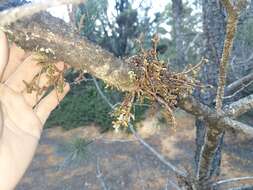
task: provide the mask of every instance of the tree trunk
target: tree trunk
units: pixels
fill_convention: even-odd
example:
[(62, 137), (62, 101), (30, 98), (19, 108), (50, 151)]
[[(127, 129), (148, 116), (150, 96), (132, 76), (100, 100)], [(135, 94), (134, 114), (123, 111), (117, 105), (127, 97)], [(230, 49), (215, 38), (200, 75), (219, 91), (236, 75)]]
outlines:
[(173, 29), (174, 38), (176, 41), (176, 59), (175, 63), (177, 67), (182, 68), (186, 63), (186, 57), (184, 50), (184, 46), (183, 41), (184, 43), (183, 36), (183, 29), (182, 25), (183, 17), (183, 4), (182, 0), (172, 0), (172, 10), (174, 22)]
[[(223, 45), (225, 37), (225, 30), (226, 26), (225, 19), (225, 14), (223, 13), (222, 6), (215, 0), (202, 0), (203, 12), (203, 30), (205, 39), (204, 44), (205, 49), (204, 56), (209, 60), (208, 64), (204, 65), (201, 74), (201, 80), (203, 84), (208, 84), (214, 86), (214, 88), (204, 93), (198, 93), (200, 100), (205, 104), (211, 107), (214, 107), (217, 86), (218, 70), (222, 53)], [(219, 169), (221, 158), (221, 149), (223, 141), (223, 131), (219, 130), (217, 126), (212, 126), (215, 130), (210, 130), (206, 129), (206, 122), (200, 121), (196, 121), (197, 132), (196, 137), (198, 140), (195, 156), (197, 162), (197, 175), (199, 179), (202, 189), (208, 189), (208, 183), (212, 176), (219, 174)]]

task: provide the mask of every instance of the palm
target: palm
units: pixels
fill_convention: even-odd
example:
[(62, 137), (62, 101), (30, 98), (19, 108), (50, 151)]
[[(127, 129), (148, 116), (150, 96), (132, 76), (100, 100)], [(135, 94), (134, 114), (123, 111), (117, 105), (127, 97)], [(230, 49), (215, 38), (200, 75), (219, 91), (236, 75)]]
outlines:
[[(0, 33), (0, 74), (1, 78), (0, 89), (0, 101), (1, 105), (0, 110), (0, 183), (0, 189), (13, 189), (18, 181), (22, 176), (31, 161), (40, 137), (43, 125), (52, 110), (56, 107), (58, 103), (65, 95), (69, 89), (68, 85), (66, 85), (62, 94), (56, 95), (56, 91), (53, 91), (41, 100), (42, 95), (37, 96), (36, 92), (30, 93), (27, 92), (26, 87), (23, 81), (30, 82), (41, 70), (41, 66), (36, 61), (32, 55), (28, 56), (20, 49), (14, 46), (8, 55), (8, 46), (5, 36)], [(39, 86), (43, 86), (47, 84), (47, 79), (45, 76), (41, 76), (41, 80), (37, 82)], [(8, 61), (8, 57), (9, 55), (9, 63)]]

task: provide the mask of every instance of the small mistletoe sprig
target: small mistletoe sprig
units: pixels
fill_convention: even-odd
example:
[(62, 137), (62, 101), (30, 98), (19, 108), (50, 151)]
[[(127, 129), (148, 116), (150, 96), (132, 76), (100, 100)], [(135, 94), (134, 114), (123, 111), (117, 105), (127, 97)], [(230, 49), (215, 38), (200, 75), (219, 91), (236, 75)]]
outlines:
[[(41, 70), (33, 79), (30, 83), (23, 81), (24, 85), (25, 83), (27, 93), (31, 93), (36, 92), (36, 94), (37, 98), (43, 94), (51, 87), (52, 87), (57, 90), (55, 91), (58, 93), (62, 93), (65, 86), (65, 83), (64, 74), (67, 69), (67, 65), (64, 64), (64, 68), (62, 70), (58, 69), (55, 63), (50, 62), (47, 56), (41, 55), (43, 54), (38, 54), (36, 58), (35, 58), (39, 65), (41, 65), (42, 69)], [(40, 80), (43, 73), (47, 78), (47, 84), (43, 85), (45, 86), (40, 86)]]
[(126, 95), (123, 101), (119, 106), (115, 108), (112, 114), (112, 116), (116, 119), (111, 123), (113, 124), (113, 128), (117, 131), (121, 128), (119, 127), (127, 127), (128, 125), (131, 120), (134, 120), (134, 116), (131, 112), (133, 105), (134, 100), (135, 98), (135, 94), (134, 93)]

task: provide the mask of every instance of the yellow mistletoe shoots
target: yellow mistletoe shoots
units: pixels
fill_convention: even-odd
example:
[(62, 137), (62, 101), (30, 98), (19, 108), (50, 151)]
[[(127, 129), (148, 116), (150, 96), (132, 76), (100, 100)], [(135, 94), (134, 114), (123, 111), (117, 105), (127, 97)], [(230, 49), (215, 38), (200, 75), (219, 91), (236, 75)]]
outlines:
[(167, 68), (163, 61), (159, 60), (157, 54), (156, 49), (158, 41), (158, 37), (156, 35), (152, 41), (153, 43), (152, 49), (145, 51), (144, 50), (139, 54), (129, 58), (128, 61), (132, 70), (128, 72), (130, 79), (135, 81), (137, 85), (137, 89), (131, 94), (127, 94), (124, 100), (120, 106), (115, 109), (112, 115), (115, 119), (113, 123), (114, 128), (118, 130), (121, 127), (127, 127), (130, 121), (134, 119), (133, 114), (131, 113), (133, 104), (136, 96), (136, 101), (143, 102), (144, 98), (148, 99), (152, 103), (156, 102), (163, 106), (166, 114), (166, 118), (174, 127), (176, 123), (173, 112), (173, 110), (177, 105), (178, 100), (180, 97), (184, 97), (192, 93), (195, 86), (201, 87), (200, 82), (195, 79), (198, 73), (199, 69), (201, 65), (208, 61), (204, 59), (199, 63), (194, 66), (190, 66), (182, 72), (176, 73), (172, 71)]

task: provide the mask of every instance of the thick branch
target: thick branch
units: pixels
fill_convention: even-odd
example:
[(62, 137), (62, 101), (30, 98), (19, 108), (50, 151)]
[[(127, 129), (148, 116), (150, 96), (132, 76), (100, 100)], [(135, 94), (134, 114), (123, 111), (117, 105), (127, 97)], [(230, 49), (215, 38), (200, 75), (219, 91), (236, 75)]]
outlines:
[(98, 46), (79, 36), (71, 32), (71, 28), (63, 21), (50, 15), (49, 13), (44, 12), (42, 13), (33, 15), (33, 16), (16, 23), (7, 28), (6, 32), (11, 40), (17, 44), (23, 49), (31, 51), (38, 51), (42, 48), (45, 49), (49, 49), (53, 51), (55, 60), (61, 60), (77, 69), (85, 70), (98, 78), (102, 79), (109, 84), (117, 87), (124, 91), (133, 89), (134, 85), (131, 81), (128, 74), (129, 69), (127, 65), (123, 63), (120, 59), (115, 58), (112, 54)]
[(228, 117), (227, 117), (223, 118), (223, 119), (219, 121), (219, 124), (227, 128), (228, 129), (233, 129), (237, 131), (239, 131), (247, 135), (252, 138), (253, 138), (253, 126), (250, 126), (246, 124), (240, 122), (232, 119)]
[(253, 109), (253, 94), (252, 94), (237, 101), (232, 103), (226, 107), (225, 108), (226, 111), (228, 115), (229, 115), (234, 118), (238, 117), (238, 116), (242, 115), (252, 109)]
[(79, 3), (83, 1), (81, 0), (48, 0), (46, 1), (42, 1), (39, 3), (33, 3), (25, 4), (25, 5), (14, 8), (8, 9), (0, 13), (0, 19), (1, 17), (0, 24), (2, 26), (8, 25), (16, 21), (21, 18), (29, 16), (41, 11), (45, 10), (51, 7), (59, 6), (60, 5), (74, 3)]

